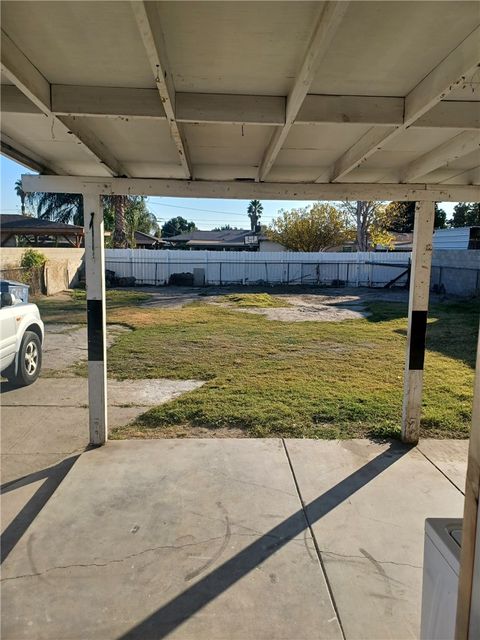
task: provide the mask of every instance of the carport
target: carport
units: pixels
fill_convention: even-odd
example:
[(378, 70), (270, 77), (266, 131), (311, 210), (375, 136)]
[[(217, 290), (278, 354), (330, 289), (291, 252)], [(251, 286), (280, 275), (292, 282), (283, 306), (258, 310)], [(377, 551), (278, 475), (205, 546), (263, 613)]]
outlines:
[[(2, 153), (42, 174), (23, 178), (24, 191), (82, 193), (84, 201), (88, 329), (90, 440), (94, 446), (107, 443), (104, 253), (101, 195), (126, 195), (311, 200), (416, 200), (404, 389), (402, 440), (415, 445), (419, 437), (435, 201), (480, 201), (480, 110), (478, 94), (480, 79), (480, 5), (476, 2), (19, 2), (2, 2)], [(474, 561), (479, 562), (478, 504), (480, 479), (480, 366), (478, 361), (465, 502), (457, 639), (469, 638)]]

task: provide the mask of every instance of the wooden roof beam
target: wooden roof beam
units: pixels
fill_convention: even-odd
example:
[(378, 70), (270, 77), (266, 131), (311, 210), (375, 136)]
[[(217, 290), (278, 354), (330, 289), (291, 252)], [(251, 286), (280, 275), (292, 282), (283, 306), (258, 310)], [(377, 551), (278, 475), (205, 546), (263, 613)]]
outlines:
[[(156, 89), (77, 86), (52, 84), (51, 89), (51, 111), (58, 116), (69, 116), (167, 120)], [(283, 126), (285, 122), (286, 98), (277, 96), (189, 93), (180, 92), (175, 95), (176, 120), (180, 123), (192, 123)], [(294, 125), (340, 124), (368, 124), (372, 126), (403, 125), (404, 98), (384, 96), (327, 95), (307, 94), (295, 121)], [(476, 101), (443, 101), (414, 123), (412, 127), (433, 128), (454, 128), (470, 130), (480, 130), (480, 103)], [(15, 85), (2, 85), (1, 106), (2, 113), (41, 114), (39, 110)]]
[(467, 131), (460, 134), (442, 144), (410, 163), (403, 173), (401, 181), (406, 183), (413, 182), (417, 179), (426, 175), (435, 170), (471, 153), (476, 151), (480, 152), (480, 135), (476, 132)]
[(472, 202), (480, 200), (480, 186), (470, 185), (403, 184), (335, 183), (322, 184), (312, 183), (295, 184), (291, 183), (218, 181), (151, 179), (136, 179), (60, 176), (35, 176), (23, 175), (24, 191), (43, 191), (63, 193), (87, 193), (99, 195), (131, 194), (149, 196), (159, 196), (205, 198), (259, 199), (326, 200), (334, 201), (353, 200), (434, 201)]
[(167, 54), (166, 47), (159, 15), (157, 10), (156, 3), (132, 0), (131, 5), (153, 74), (173, 140), (177, 150), (186, 178), (192, 177), (193, 173), (187, 145), (175, 115), (175, 91)]
[(0, 152), (7, 157), (23, 165), (28, 168), (41, 174), (64, 175), (69, 173), (65, 169), (42, 158), (32, 151), (19, 143), (13, 140), (3, 132), (1, 133)]
[(73, 128), (69, 128), (69, 123), (64, 121), (63, 117), (57, 117), (52, 111), (50, 85), (48, 81), (38, 70), (2, 29), (1, 68), (6, 77), (46, 116), (57, 119), (69, 129), (74, 139), (90, 156), (103, 165), (112, 176), (118, 176), (127, 175), (116, 159), (109, 153), (104, 145), (93, 134), (83, 122), (77, 122)]
[(264, 181), (268, 175), (274, 163), (303, 104), (313, 80), (319, 64), (327, 51), (348, 9), (349, 2), (344, 1), (325, 2), (316, 25), (302, 64), (287, 99), (286, 107), (285, 124), (274, 132), (265, 153), (258, 171), (257, 180)]

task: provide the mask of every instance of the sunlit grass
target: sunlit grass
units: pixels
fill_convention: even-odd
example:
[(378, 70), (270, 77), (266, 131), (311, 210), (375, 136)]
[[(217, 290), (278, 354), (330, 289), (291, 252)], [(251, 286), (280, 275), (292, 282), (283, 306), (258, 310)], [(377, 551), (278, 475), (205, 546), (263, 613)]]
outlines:
[[(132, 321), (136, 331), (122, 335), (109, 352), (109, 375), (121, 378), (193, 378), (207, 381), (204, 387), (145, 413), (133, 427), (117, 430), (113, 437), (154, 437), (176, 424), (183, 434), (189, 427), (240, 428), (250, 436), (275, 436), (341, 438), (357, 436), (397, 436), (400, 430), (407, 306), (393, 303), (376, 303), (369, 305), (373, 315), (367, 319), (337, 323), (291, 323), (272, 321), (262, 316), (240, 313), (231, 309), (198, 302), (181, 309), (155, 310), (154, 314)], [(468, 437), (471, 417), (473, 370), (478, 312), (476, 303), (435, 306), (431, 312), (428, 334), (422, 434), (438, 437)]]
[[(398, 436), (400, 430), (406, 327), (406, 304), (379, 302), (368, 304), (372, 315), (366, 319), (338, 322), (275, 322), (257, 314), (239, 313), (234, 307), (286, 306), (282, 299), (268, 294), (229, 294), (225, 296), (228, 306), (213, 305), (202, 299), (181, 309), (165, 309), (142, 306), (149, 294), (122, 290), (108, 290), (107, 295), (107, 322), (129, 325), (134, 331), (120, 335), (108, 354), (109, 375), (120, 379), (155, 378), (197, 379), (207, 381), (203, 387), (147, 412), (134, 425), (113, 431), (113, 437), (159, 437), (163, 432), (187, 434), (192, 427), (204, 427), (213, 430), (235, 428), (250, 436), (279, 436), (329, 438), (342, 438), (358, 436)], [(434, 304), (429, 315), (422, 421), (423, 436), (464, 438), (468, 436), (471, 418), (473, 372), (478, 325), (478, 302)], [(85, 292), (39, 300), (42, 316), (46, 322), (85, 322)], [(85, 374), (85, 366), (77, 372)]]

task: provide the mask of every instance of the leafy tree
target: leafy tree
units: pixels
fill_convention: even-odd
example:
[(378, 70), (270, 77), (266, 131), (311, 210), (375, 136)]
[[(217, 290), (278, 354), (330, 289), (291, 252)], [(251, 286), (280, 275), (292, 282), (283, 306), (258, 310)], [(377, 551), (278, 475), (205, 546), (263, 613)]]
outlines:
[(366, 201), (348, 202), (342, 202), (341, 208), (348, 219), (356, 228), (356, 242), (358, 251), (369, 251), (379, 244), (389, 247), (393, 246), (393, 236), (389, 231), (392, 221), (392, 214), (387, 209), (383, 203), (378, 201)]
[(20, 198), (21, 202), (21, 213), (24, 217), (26, 214), (26, 210), (25, 205), (27, 198), (27, 194), (23, 189), (22, 181), (21, 179), (17, 179), (15, 183), (15, 189), (16, 195)]
[[(413, 231), (415, 208), (415, 202), (407, 201), (402, 202), (391, 202), (386, 207), (386, 211), (391, 222), (390, 221), (389, 231), (401, 232), (406, 233)], [(435, 204), (435, 213), (434, 228), (446, 228), (446, 212)]]
[(453, 216), (451, 223), (453, 227), (473, 226), (480, 225), (480, 203), (458, 203), (454, 208)]
[(162, 227), (162, 231), (161, 235), (166, 238), (175, 236), (183, 233), (187, 233), (196, 229), (195, 223), (193, 221), (189, 222), (184, 218), (180, 216), (171, 219), (164, 223)]
[(234, 230), (238, 230), (238, 228), (237, 227), (233, 227), (228, 224), (217, 227), (212, 230), (214, 231), (225, 231)]
[(262, 203), (258, 200), (252, 200), (249, 204), (247, 210), (251, 225), (251, 230), (256, 232), (260, 219), (263, 212), (263, 207)]
[(317, 202), (314, 206), (287, 211), (281, 210), (278, 217), (273, 220), (266, 233), (271, 240), (279, 243), (291, 250), (311, 252), (324, 251), (352, 239), (354, 234), (345, 214), (333, 205)]

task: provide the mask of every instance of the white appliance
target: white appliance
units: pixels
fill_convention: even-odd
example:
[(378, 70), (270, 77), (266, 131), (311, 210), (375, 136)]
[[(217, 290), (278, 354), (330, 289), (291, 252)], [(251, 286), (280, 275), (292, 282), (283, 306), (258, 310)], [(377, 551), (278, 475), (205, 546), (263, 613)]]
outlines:
[(461, 539), (462, 519), (428, 518), (425, 523), (425, 534), (423, 580), (421, 623), (421, 640), (454, 640)]

